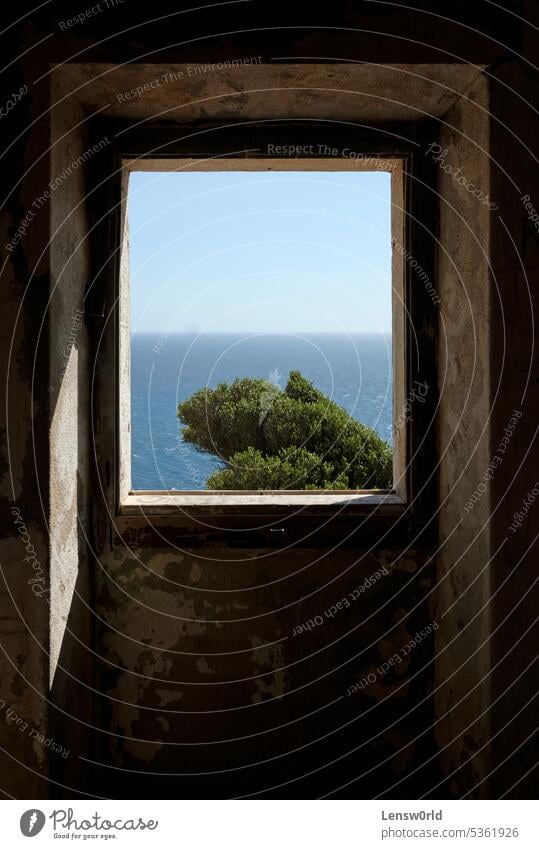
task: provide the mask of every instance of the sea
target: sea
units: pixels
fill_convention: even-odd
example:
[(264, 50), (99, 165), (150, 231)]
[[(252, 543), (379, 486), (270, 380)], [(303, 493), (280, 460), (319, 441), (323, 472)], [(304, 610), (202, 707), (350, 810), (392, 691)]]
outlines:
[(382, 438), (392, 443), (392, 363), (390, 334), (326, 334), (322, 333), (294, 334), (248, 333), (201, 333), (135, 333), (132, 337), (131, 357), (132, 453), (132, 489), (203, 490), (209, 475), (223, 465), (217, 458), (201, 452), (183, 441), (181, 426), (177, 418), (177, 404), (198, 390), (242, 377), (256, 377), (270, 380), (284, 389), (290, 370), (298, 370), (318, 388), (359, 421), (374, 428)]

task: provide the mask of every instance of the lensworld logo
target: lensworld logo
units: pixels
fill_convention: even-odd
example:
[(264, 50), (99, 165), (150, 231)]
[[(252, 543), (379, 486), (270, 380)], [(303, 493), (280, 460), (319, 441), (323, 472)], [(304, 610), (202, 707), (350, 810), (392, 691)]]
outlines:
[(20, 819), (20, 828), (23, 835), (27, 837), (32, 837), (38, 834), (43, 828), (46, 820), (45, 815), (41, 810), (35, 809), (30, 809), (23, 813)]

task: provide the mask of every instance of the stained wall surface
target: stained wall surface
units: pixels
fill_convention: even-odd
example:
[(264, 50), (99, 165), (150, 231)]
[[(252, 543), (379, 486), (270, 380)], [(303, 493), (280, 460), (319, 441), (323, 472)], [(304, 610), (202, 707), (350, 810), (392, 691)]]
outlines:
[[(253, 11), (215, 13), (213, 32), (241, 33), (201, 39), (208, 21), (174, 18), (137, 29), (143, 11), (123, 7), (71, 30), (58, 25), (70, 15), (66, 4), (53, 4), (19, 27), (3, 53), (8, 60), (30, 51), (8, 70), (7, 87), (29, 86), (29, 93), (1, 125), (11, 146), (4, 156), (0, 251), (3, 263), (2, 360), (9, 365), (6, 447), (0, 470), (6, 531), (1, 550), (0, 632), (2, 647), (0, 753), (12, 795), (21, 798), (72, 795), (195, 797), (210, 795), (354, 796), (491, 795), (532, 792), (536, 758), (527, 741), (534, 724), (530, 693), (534, 638), (534, 528), (531, 507), (515, 532), (508, 529), (536, 480), (535, 418), (526, 412), (537, 399), (531, 318), (536, 300), (537, 235), (521, 197), (534, 186), (536, 122), (529, 104), (535, 76), (527, 61), (504, 52), (503, 43), (532, 58), (536, 44), (516, 17), (461, 3), (459, 24), (425, 14), (384, 9), (375, 14), (347, 5), (339, 36), (320, 27), (293, 31), (294, 11), (281, 32), (279, 11), (264, 3), (262, 32)], [(156, 548), (113, 545), (108, 531), (92, 524), (92, 504), (99, 495), (90, 471), (91, 348), (86, 328), (73, 325), (91, 274), (90, 248), (83, 242), (91, 210), (73, 203), (83, 192), (88, 170), (82, 167), (46, 196), (51, 181), (87, 148), (85, 124), (96, 108), (121, 119), (160, 115), (174, 97), (187, 118), (260, 117), (410, 118), (422, 96), (428, 114), (442, 119), (442, 147), (470, 180), (488, 190), (498, 209), (489, 211), (440, 168), (438, 190), (442, 194), (438, 277), (441, 311), (439, 358), (439, 539), (427, 548), (404, 544), (368, 549), (360, 535), (337, 549), (320, 538), (282, 551), (220, 539)], [(261, 63), (191, 78), (191, 89), (176, 81), (128, 101), (116, 96), (179, 65), (216, 62), (262, 56)], [(499, 469), (484, 478), (515, 408), (523, 413)], [(432, 622), (437, 626), (403, 661), (386, 670), (382, 665)], [(58, 82), (51, 66), (70, 60), (61, 77), (68, 92), (87, 84), (58, 107)], [(374, 65), (368, 76), (326, 62), (359, 58)], [(396, 107), (380, 100), (381, 86), (394, 87)], [(359, 584), (379, 574), (359, 600), (351, 600)], [(305, 64), (287, 70), (283, 56), (304, 56)], [(318, 617), (323, 624), (294, 635), (294, 628)], [(465, 507), (482, 481), (486, 489), (469, 510)], [(66, 757), (43, 742), (52, 738), (69, 753)], [(418, 90), (407, 84), (411, 74), (422, 77)], [(33, 210), (21, 239), (16, 231)], [(330, 612), (345, 597), (351, 606)], [(532, 3), (518, 6), (529, 17)], [(398, 70), (375, 69), (386, 62)]]

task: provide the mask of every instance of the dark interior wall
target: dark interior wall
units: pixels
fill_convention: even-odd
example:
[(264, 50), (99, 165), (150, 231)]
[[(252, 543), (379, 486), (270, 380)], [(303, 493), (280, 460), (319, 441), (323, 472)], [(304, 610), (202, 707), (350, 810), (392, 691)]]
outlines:
[[(55, 360), (49, 355), (68, 326), (52, 325), (46, 303), (54, 283), (46, 205), (13, 255), (4, 249), (35, 198), (42, 195), (53, 172), (48, 149), (52, 122), (41, 112), (49, 97), (47, 79), (33, 88), (5, 125), (9, 138), (24, 133), (9, 155), (4, 195), (12, 190), (15, 175), (23, 180), (3, 208), (2, 261), (7, 261), (2, 343), (5, 362), (11, 353), (10, 388), (10, 458), (17, 475), (13, 492), (7, 465), (3, 465), (8, 539), (3, 545), (2, 691), (0, 695), (28, 722), (71, 749), (65, 760), (0, 717), (0, 743), (30, 770), (6, 758), (16, 797), (66, 796), (57, 783), (43, 791), (39, 774), (94, 795), (159, 796), (241, 795), (268, 791), (268, 795), (323, 795), (362, 775), (340, 793), (371, 796), (396, 784), (388, 796), (417, 796), (457, 768), (457, 783), (438, 787), (439, 796), (464, 793), (490, 772), (492, 752), (476, 744), (510, 723), (497, 739), (495, 759), (502, 761), (533, 727), (533, 714), (523, 711), (518, 726), (510, 722), (515, 703), (529, 699), (529, 674), (497, 707), (490, 725), (445, 758), (437, 758), (433, 744), (457, 740), (467, 725), (452, 712), (456, 699), (450, 682), (435, 705), (433, 688), (447, 679), (442, 665), (435, 676), (433, 640), (426, 639), (403, 664), (348, 697), (347, 688), (389, 657), (437, 615), (436, 576), (427, 551), (388, 549), (366, 554), (360, 539), (342, 550), (296, 547), (284, 553), (215, 543), (186, 551), (113, 549), (92, 565), (93, 599), (87, 579), (85, 547), (90, 494), (80, 447), (89, 443), (83, 426), (74, 452), (82, 479), (70, 478), (84, 523), (66, 537), (78, 546), (76, 562), (60, 588), (62, 570), (75, 550), (70, 544), (55, 561), (49, 543), (49, 521), (54, 512), (54, 491), (49, 496), (49, 477), (56, 458), (49, 435), (56, 408), (51, 386)], [(288, 55), (357, 57), (374, 62), (440, 61), (507, 62), (492, 73), (527, 94), (534, 74), (500, 47), (500, 42), (533, 51), (518, 20), (484, 3), (429, 9), (461, 19), (456, 26), (439, 17), (371, 4), (341, 4), (334, 12), (346, 28), (338, 34), (319, 28), (275, 31), (282, 19), (274, 4), (259, 4), (235, 24), (229, 10), (213, 17), (213, 32), (248, 30), (252, 15), (266, 27), (262, 32), (202, 38), (208, 20), (169, 19), (97, 44), (140, 14), (135, 4), (65, 32), (57, 24), (73, 12), (59, 3), (39, 12), (21, 27), (5, 55), (16, 55), (52, 31), (53, 37), (30, 52), (10, 81), (19, 86), (83, 49), (85, 61), (117, 62), (139, 56), (187, 61), (262, 54), (267, 61)], [(517, 396), (512, 361), (528, 365), (531, 324), (523, 315), (520, 262), (500, 230), (491, 244), (509, 320), (512, 358), (502, 370), (502, 386), (496, 394), (500, 345), (489, 348), (490, 393), (497, 395), (490, 445), (497, 445)], [(533, 526), (528, 519), (508, 540), (487, 576), (499, 592), (490, 608), (493, 625), (501, 623), (531, 584)], [(533, 417), (526, 417), (524, 436), (493, 480), (492, 504), (503, 498), (507, 527), (531, 485), (525, 473), (517, 486), (511, 482), (524, 450), (532, 446), (523, 469), (534, 468)], [(492, 191), (529, 266), (532, 292), (536, 267), (535, 236), (516, 193), (508, 200), (502, 167), (490, 170)], [(20, 509), (47, 582), (61, 593), (52, 624), (48, 605), (31, 591), (22, 559), (24, 544), (9, 514), (13, 502)], [(524, 155), (514, 164), (514, 139), (491, 124), (490, 135), (494, 161), (523, 172), (518, 186), (533, 185), (535, 162)], [(531, 593), (523, 604), (524, 618), (511, 617), (488, 643), (494, 665), (534, 620)], [(388, 571), (358, 601), (331, 618), (324, 612), (384, 566)], [(483, 552), (497, 552), (504, 524), (490, 528), (488, 546), (468, 557), (468, 578), (485, 566)], [(504, 86), (494, 86), (492, 110), (514, 126), (513, 100)], [(79, 684), (57, 668), (53, 694), (60, 711), (47, 706), (49, 649)], [(89, 409), (83, 368), (69, 398), (80, 418)], [(513, 682), (512, 658), (497, 667), (490, 685), (496, 694)], [(65, 320), (80, 296), (85, 270), (77, 258)], [(495, 795), (509, 784), (497, 772), (474, 793)], [(523, 111), (517, 134), (534, 145), (534, 123)], [(294, 626), (320, 615), (324, 624), (293, 637)], [(450, 599), (466, 591), (468, 584), (448, 581)], [(74, 241), (85, 226), (79, 217), (67, 233)], [(490, 307), (498, 340), (501, 333), (501, 313)], [(446, 646), (451, 631), (436, 631), (437, 646)], [(526, 655), (520, 655), (524, 668), (533, 657), (531, 632)], [(459, 679), (462, 693), (469, 687), (468, 673)], [(440, 567), (444, 575), (453, 555), (447, 554)], [(81, 335), (79, 369), (84, 361), (84, 339)], [(516, 563), (516, 578), (503, 583)], [(448, 665), (458, 669), (461, 652)], [(520, 769), (514, 759), (511, 768), (516, 779)], [(221, 656), (231, 645), (238, 654)], [(528, 399), (538, 387), (531, 379)], [(469, 767), (474, 746), (481, 749)]]
[[(120, 776), (127, 795), (144, 796), (151, 775), (153, 792), (164, 797), (216, 795), (320, 796), (354, 780), (342, 793), (365, 795), (395, 782), (395, 796), (409, 795), (408, 771), (433, 753), (431, 683), (434, 632), (394, 669), (380, 675), (380, 664), (405, 647), (430, 620), (427, 605), (433, 570), (416, 551), (383, 550), (373, 554), (353, 546), (336, 552), (304, 547), (288, 550), (254, 549), (222, 544), (207, 544), (193, 551), (150, 550), (118, 551), (103, 560), (98, 605), (104, 623), (99, 635), (101, 696), (96, 704), (102, 730), (97, 739), (97, 759), (106, 769), (90, 768), (87, 779), (113, 791)], [(416, 786), (427, 788), (437, 770), (432, 761), (416, 777)], [(350, 687), (368, 678), (365, 688), (349, 692)]]
[[(539, 295), (539, 218), (532, 219), (539, 206), (537, 149), (539, 94), (539, 49), (531, 30), (526, 32), (519, 61), (499, 66), (492, 77), (491, 109), (497, 128), (492, 137), (492, 194), (501, 207), (495, 223), (492, 245), (493, 278), (497, 295), (491, 315), (499, 345), (493, 353), (492, 392), (496, 399), (493, 409), (493, 445), (499, 445), (505, 439), (507, 426), (516, 410), (523, 413), (492, 484), (492, 545), (497, 554), (493, 564), (493, 689), (497, 698), (493, 710), (493, 732), (495, 739), (492, 782), (497, 791), (514, 798), (533, 797), (533, 781), (537, 786), (537, 735), (533, 733), (537, 723), (537, 551), (539, 458), (537, 428), (539, 396), (537, 336), (537, 310)], [(538, 26), (538, 11), (535, 5), (531, 21)]]
[[(36, 198), (47, 189), (49, 157), (45, 151), (42, 170), (33, 169), (32, 164), (48, 147), (48, 126), (40, 122), (30, 135), (24, 130), (40, 113), (49, 96), (47, 85), (36, 85), (35, 96), (41, 99), (39, 107), (34, 99), (24, 98), (10, 119), (5, 118), (5, 146), (2, 174), (3, 213), (0, 221), (2, 252), (2, 362), (10, 366), (2, 413), (2, 518), (0, 613), (2, 650), (1, 671), (0, 757), (3, 775), (10, 775), (10, 793), (19, 798), (47, 795), (48, 750), (36, 741), (36, 736), (48, 731), (49, 645), (49, 620), (48, 465), (48, 323), (42, 321), (48, 296), (49, 267), (46, 246), (49, 228), (46, 208), (37, 211), (25, 222), (32, 237), (23, 247), (10, 253), (7, 248)], [(28, 79), (24, 67), (11, 68), (8, 83), (12, 91), (18, 91)], [(11, 49), (5, 53), (8, 58), (15, 58), (15, 51)]]
[[(276, 543), (268, 549), (268, 533), (205, 533), (194, 545), (189, 534), (176, 533), (172, 543), (141, 545), (135, 533), (112, 532), (103, 520), (94, 538), (96, 557), (94, 576), (96, 637), (91, 667), (82, 657), (79, 686), (70, 682), (70, 704), (87, 704), (90, 686), (95, 686), (92, 711), (96, 727), (75, 784), (83, 792), (115, 795), (120, 775), (124, 795), (146, 796), (149, 775), (156, 796), (197, 796), (204, 792), (219, 795), (273, 794), (322, 795), (343, 786), (343, 794), (362, 795), (392, 785), (396, 795), (410, 796), (409, 772), (414, 764), (413, 784), (426, 790), (441, 780), (433, 746), (435, 720), (431, 695), (435, 628), (429, 608), (433, 568), (428, 553), (404, 537), (400, 546), (377, 543), (365, 551), (365, 530), (346, 540), (350, 526), (336, 534), (322, 528), (306, 540), (275, 536)], [(211, 105), (225, 119), (227, 108), (235, 118), (282, 115), (285, 96), (278, 87), (279, 95), (265, 93), (262, 110), (257, 95)], [(105, 86), (92, 105), (109, 102), (115, 94), (156, 75), (152, 66), (116, 79), (108, 66)], [(77, 112), (68, 111), (53, 131), (60, 141), (68, 124), (76, 142), (63, 152), (67, 160), (88, 143), (77, 125)], [(198, 98), (187, 117), (204, 117), (221, 82), (214, 80), (195, 89)], [(346, 116), (348, 94), (341, 100), (333, 94), (318, 98), (317, 115)], [(60, 661), (74, 671), (73, 660), (79, 656), (69, 632), (81, 630), (76, 615), (70, 617)], [(72, 194), (55, 195), (60, 218), (75, 206)], [(293, 72), (299, 83), (312, 80), (307, 69), (285, 71), (280, 86)], [(68, 782), (72, 760), (54, 774), (60, 783)], [(409, 658), (405, 649), (425, 627), (425, 636)], [(66, 708), (62, 677), (53, 692), (61, 707)], [(92, 280), (91, 263), (79, 260), (81, 277)], [(289, 96), (291, 109), (306, 109), (297, 93)], [(70, 90), (77, 87), (73, 69), (67, 69)], [(398, 668), (382, 666), (398, 654)], [(296, 636), (293, 628), (315, 621)], [(84, 98), (96, 97), (97, 81)], [(104, 463), (98, 459), (98, 471), (104, 480)], [(96, 499), (104, 497), (95, 484)], [(71, 724), (79, 731), (77, 714)], [(104, 381), (111, 383), (110, 367)], [(63, 92), (54, 89), (58, 102)]]
[[(458, 796), (475, 786), (477, 795), (487, 794), (486, 780), (489, 768), (488, 750), (491, 731), (488, 707), (491, 696), (489, 635), (492, 621), (489, 600), (491, 590), (489, 517), (491, 506), (490, 492), (483, 485), (483, 475), (491, 460), (490, 430), (486, 424), (491, 407), (490, 384), (490, 352), (493, 342), (489, 321), (491, 294), (489, 258), (493, 212), (486, 203), (466, 190), (461, 182), (471, 183), (486, 196), (490, 186), (490, 135), (488, 77), (482, 73), (443, 118), (438, 145), (429, 154), (437, 164), (436, 189), (440, 197), (439, 247), (436, 286), (440, 298), (438, 350), (440, 405), (438, 419), (439, 494), (439, 525), (440, 547), (437, 556), (436, 615), (442, 626), (438, 632), (435, 670), (435, 700), (437, 717), (436, 737), (444, 770), (450, 778), (451, 794)], [(470, 510), (469, 504), (479, 483), (482, 491)]]
[(55, 108), (60, 96), (53, 88), (50, 122), (51, 173), (50, 232), (50, 300), (47, 311), (51, 329), (49, 372), (51, 407), (49, 433), (50, 470), (50, 657), (51, 699), (57, 707), (51, 713), (51, 729), (56, 739), (69, 749), (70, 757), (52, 758), (51, 770), (59, 769), (64, 786), (76, 784), (79, 769), (77, 756), (89, 753), (92, 738), (94, 662), (92, 653), (95, 625), (93, 610), (95, 556), (91, 507), (94, 490), (92, 474), (91, 389), (93, 366), (92, 350), (87, 326), (89, 317), (85, 296), (89, 280), (91, 242), (89, 237), (91, 201), (81, 203), (88, 189), (88, 168), (73, 165), (90, 147), (84, 112), (72, 102), (64, 109)]

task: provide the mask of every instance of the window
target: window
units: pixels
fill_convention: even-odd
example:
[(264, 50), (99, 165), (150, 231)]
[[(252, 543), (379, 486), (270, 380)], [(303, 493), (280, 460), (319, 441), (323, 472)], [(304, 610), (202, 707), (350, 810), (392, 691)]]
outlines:
[(131, 323), (131, 490), (390, 490), (392, 481), (391, 169), (397, 162), (377, 160), (377, 170), (364, 171), (365, 163), (351, 159), (347, 170), (319, 170), (326, 162), (312, 161), (308, 171), (285, 169), (289, 162), (275, 160), (270, 170), (232, 171), (213, 161), (214, 170), (138, 171), (130, 173), (128, 197)]
[[(102, 203), (107, 204), (109, 229), (97, 251), (106, 270), (96, 277), (95, 293), (115, 290), (114, 307), (101, 330), (99, 357), (105, 369), (115, 357), (118, 380), (112, 392), (98, 380), (97, 404), (108, 434), (97, 442), (111, 446), (110, 410), (114, 410), (114, 455), (105, 449), (111, 510), (124, 516), (151, 514), (171, 517), (182, 510), (240, 515), (293, 505), (304, 511), (343, 510), (395, 515), (403, 510), (421, 511), (433, 504), (435, 431), (432, 425), (436, 393), (434, 272), (436, 204), (428, 162), (413, 152), (419, 147), (417, 125), (399, 126), (344, 139), (331, 127), (329, 144), (315, 144), (308, 128), (232, 127), (229, 139), (216, 141), (211, 128), (193, 131), (183, 127), (181, 137), (161, 127), (123, 136)], [(282, 486), (265, 485), (263, 477), (238, 487), (233, 474), (213, 490), (204, 487), (222, 472), (238, 468), (236, 452), (222, 453), (222, 441), (202, 455), (195, 440), (182, 440), (182, 428), (194, 426), (185, 405), (201, 390), (204, 402), (221, 381), (229, 385), (237, 378), (263, 381), (265, 397), (258, 396), (260, 418), (269, 415), (285, 391), (291, 372), (299, 372), (350, 421), (360, 420), (393, 445), (392, 467), (385, 486), (372, 486), (372, 476), (351, 482), (329, 468), (313, 482), (304, 475), (294, 487), (295, 467)], [(284, 264), (262, 237), (258, 260), (253, 261), (256, 223), (276, 217), (279, 183), (289, 193), (277, 223), (278, 242), (312, 242), (308, 277), (318, 275), (331, 286), (360, 276), (351, 265), (343, 265), (344, 247), (334, 240), (320, 252), (320, 226), (331, 226), (334, 235), (348, 226), (369, 234), (370, 260), (378, 240), (382, 258), (375, 273), (383, 281), (379, 303), (373, 290), (364, 296), (372, 323), (361, 323), (353, 289), (331, 304), (331, 322), (347, 319), (350, 335), (380, 329), (380, 335), (370, 343), (384, 354), (369, 371), (365, 346), (358, 360), (362, 375), (351, 375), (347, 392), (342, 373), (331, 386), (331, 368), (346, 372), (345, 355), (328, 352), (327, 289), (321, 284), (310, 297), (301, 273), (301, 259), (287, 246)], [(350, 195), (365, 193), (370, 180), (387, 207), (377, 224), (374, 199), (371, 216), (354, 212)], [(328, 373), (322, 377), (312, 358), (313, 334), (326, 332), (317, 356), (328, 361)], [(169, 209), (191, 204), (193, 227), (179, 213), (177, 230)], [(137, 191), (156, 206), (142, 215), (129, 196)], [(361, 409), (362, 380), (371, 380), (371, 411)], [(239, 441), (240, 471), (246, 467), (242, 427), (227, 432)], [(257, 296), (245, 303), (246, 285), (258, 276)], [(282, 339), (292, 333), (303, 337), (285, 352)], [(285, 439), (262, 459), (266, 460), (291, 446)], [(189, 246), (181, 254), (166, 244), (180, 240)], [(166, 419), (156, 408), (156, 398), (167, 404)], [(361, 260), (361, 249), (355, 249), (349, 262)], [(161, 461), (165, 453), (175, 456), (175, 464)], [(152, 195), (144, 192), (151, 185), (162, 187)], [(284, 300), (300, 305), (283, 311)], [(317, 312), (326, 312), (324, 322), (316, 323)], [(245, 232), (243, 255), (239, 231)], [(213, 407), (213, 426), (220, 420)], [(149, 336), (135, 335), (139, 326)], [(111, 238), (116, 247), (110, 262)], [(225, 187), (231, 210), (227, 216)], [(334, 252), (334, 269), (327, 255)], [(252, 209), (258, 195), (260, 209)]]

